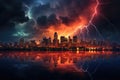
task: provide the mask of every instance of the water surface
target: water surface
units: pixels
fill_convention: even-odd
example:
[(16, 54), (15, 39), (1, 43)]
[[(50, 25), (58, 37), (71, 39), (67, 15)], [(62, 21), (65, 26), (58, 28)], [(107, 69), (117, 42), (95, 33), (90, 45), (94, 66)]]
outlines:
[(0, 80), (120, 80), (120, 56), (119, 52), (36, 52), (13, 52), (5, 51), (7, 52), (0, 52)]

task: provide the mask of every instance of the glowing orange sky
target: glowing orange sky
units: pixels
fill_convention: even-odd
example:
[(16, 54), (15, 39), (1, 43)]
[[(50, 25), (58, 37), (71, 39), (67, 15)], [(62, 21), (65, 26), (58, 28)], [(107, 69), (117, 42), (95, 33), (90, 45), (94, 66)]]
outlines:
[(39, 40), (41, 37), (41, 39), (46, 36), (46, 37), (50, 37), (53, 38), (54, 31), (55, 32), (57, 32), (59, 36), (60, 39), (60, 36), (66, 36), (64, 37), (72, 36), (76, 33), (78, 33), (76, 32), (80, 29), (82, 29), (89, 26), (90, 22), (92, 22), (92, 21), (97, 13), (97, 9), (99, 5), (99, 1), (97, 0), (96, 1), (96, 2), (91, 4), (87, 9), (82, 11), (83, 12), (82, 15), (81, 15), (73, 22), (69, 25), (62, 24), (62, 23), (56, 28), (54, 25), (49, 27), (43, 34), (39, 36)]

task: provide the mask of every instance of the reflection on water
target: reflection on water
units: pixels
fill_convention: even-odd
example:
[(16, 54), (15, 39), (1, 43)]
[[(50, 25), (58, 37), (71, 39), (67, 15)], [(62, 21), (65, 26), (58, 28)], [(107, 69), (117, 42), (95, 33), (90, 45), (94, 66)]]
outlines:
[[(48, 68), (51, 69), (55, 70), (53, 69), (62, 69), (62, 68), (66, 70), (68, 69), (69, 70), (70, 68), (76, 70), (74, 71), (79, 71), (84, 70), (84, 71), (86, 70), (82, 69), (84, 64), (85, 65), (88, 62), (93, 60), (94, 62), (97, 59), (101, 58), (104, 59), (109, 58), (111, 56), (112, 52), (78, 52), (80, 53), (76, 52), (10, 52), (6, 53), (2, 52), (0, 54), (0, 58), (7, 58), (11, 59), (20, 60), (22, 62), (32, 62), (42, 64), (40, 65)], [(20, 67), (20, 65), (23, 67), (21, 64), (17, 67)]]
[[(38, 64), (40, 69), (41, 67), (51, 72), (55, 71), (59, 71), (61, 73), (69, 72), (74, 73), (75, 73), (75, 72), (80, 74), (81, 75), (88, 75), (92, 80), (92, 74), (93, 76), (100, 67), (102, 63), (103, 66), (103, 62), (104, 62), (113, 58), (117, 56), (118, 58), (119, 54), (120, 53), (106, 52), (0, 52), (0, 62), (1, 60), (0, 64), (3, 60), (3, 62), (9, 62), (10, 60), (10, 65), (11, 63), (13, 67), (18, 69), (19, 70), (27, 68), (33, 64), (37, 65), (38, 67)], [(49, 78), (48, 80), (50, 80)], [(13, 62), (15, 63), (12, 63)]]

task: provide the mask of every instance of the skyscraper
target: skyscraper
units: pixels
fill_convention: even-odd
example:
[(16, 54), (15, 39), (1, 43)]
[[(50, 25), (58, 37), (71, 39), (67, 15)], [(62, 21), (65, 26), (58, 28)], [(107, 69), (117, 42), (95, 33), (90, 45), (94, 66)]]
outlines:
[(54, 34), (54, 39), (57, 40), (58, 39), (58, 35), (56, 31)]
[(25, 47), (24, 46), (25, 41), (24, 38), (20, 38), (19, 42), (19, 46), (21, 47)]
[(78, 40), (77, 36), (73, 36), (73, 43), (77, 43), (78, 41)]
[(61, 36), (60, 41), (61, 39), (61, 43), (67, 43), (68, 41), (68, 40), (65, 36)]
[(70, 36), (68, 37), (69, 39), (69, 43), (72, 43), (72, 40)]
[(56, 47), (58, 47), (59, 43), (58, 36), (57, 32), (54, 33), (53, 45)]

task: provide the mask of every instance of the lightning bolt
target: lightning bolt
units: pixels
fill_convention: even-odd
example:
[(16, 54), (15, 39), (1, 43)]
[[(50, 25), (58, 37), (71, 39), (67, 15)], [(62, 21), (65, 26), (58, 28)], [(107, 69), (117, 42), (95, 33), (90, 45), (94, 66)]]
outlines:
[[(90, 20), (89, 20), (87, 25), (82, 28), (81, 27), (80, 25), (79, 31), (82, 33), (84, 33), (83, 30), (84, 29), (86, 29), (88, 37), (89, 35), (90, 37), (89, 32), (90, 32), (88, 28), (89, 26), (93, 26), (98, 34), (101, 38), (102, 39), (104, 40), (103, 36), (101, 34), (94, 23), (93, 22), (94, 19), (98, 12), (98, 8), (100, 4), (99, 0), (96, 0), (96, 4), (94, 8), (93, 7), (94, 11), (93, 14), (91, 16)], [(77, 32), (77, 29), (74, 31)]]
[(100, 3), (99, 4), (99, 0), (96, 0), (96, 5), (94, 9), (94, 13), (92, 15), (91, 19), (89, 21), (88, 25), (86, 26), (90, 26), (97, 13), (97, 10)]
[(31, 12), (31, 6), (30, 8), (27, 4), (23, 3), (24, 7), (25, 7), (29, 10), (26, 11), (25, 17), (26, 16), (30, 19), (32, 19)]
[(101, 35), (99, 31), (95, 25), (94, 23), (93, 25), (93, 21), (95, 17), (96, 16), (98, 11), (97, 10), (100, 4), (99, 0), (96, 0), (96, 5), (94, 9), (94, 13), (92, 15), (91, 19), (90, 19), (88, 24), (86, 28), (91, 25), (92, 26), (93, 26), (101, 38), (104, 40), (103, 36)]

